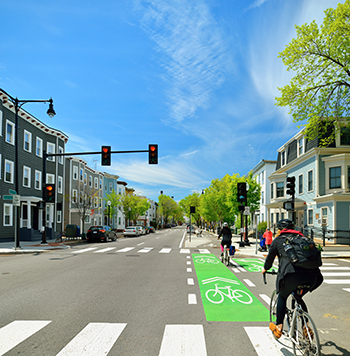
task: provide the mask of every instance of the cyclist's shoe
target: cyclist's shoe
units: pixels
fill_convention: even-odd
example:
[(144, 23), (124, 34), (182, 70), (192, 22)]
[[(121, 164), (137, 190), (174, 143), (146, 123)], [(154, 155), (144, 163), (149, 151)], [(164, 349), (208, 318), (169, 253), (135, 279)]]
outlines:
[(273, 335), (276, 339), (279, 339), (282, 335), (282, 331), (280, 331), (276, 325), (277, 324), (275, 324), (271, 322), (269, 325), (270, 330), (272, 331)]
[(308, 339), (310, 335), (311, 339), (312, 341), (314, 337), (314, 335), (313, 331), (308, 325), (306, 329), (306, 326), (304, 326), (303, 329), (303, 335), (305, 339)]

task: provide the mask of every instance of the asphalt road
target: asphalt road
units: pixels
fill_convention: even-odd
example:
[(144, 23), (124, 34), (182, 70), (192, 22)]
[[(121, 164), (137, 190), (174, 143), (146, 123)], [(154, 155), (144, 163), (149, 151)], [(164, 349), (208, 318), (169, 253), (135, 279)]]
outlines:
[[(186, 231), (180, 227), (135, 238), (125, 238), (111, 243), (79, 244), (70, 249), (30, 255), (9, 255), (0, 257), (1, 298), (0, 309), (0, 355), (95, 355), (197, 355), (291, 355), (292, 351), (287, 346), (279, 344), (264, 336), (262, 331), (269, 323), (261, 321), (238, 322), (208, 321), (203, 304), (194, 262), (194, 254), (208, 251), (218, 257), (220, 253), (216, 241), (186, 250), (181, 242)], [(350, 355), (350, 342), (346, 336), (350, 326), (349, 293), (344, 285), (324, 283), (317, 291), (305, 297), (310, 312), (318, 326), (324, 355)], [(227, 268), (259, 301), (265, 308), (268, 317), (267, 305), (262, 296), (270, 296), (274, 288), (274, 277), (269, 275), (268, 284), (264, 286), (260, 273), (240, 270)], [(327, 260), (327, 267), (350, 267), (349, 260)], [(247, 327), (256, 327), (263, 338), (253, 339), (248, 335)], [(270, 351), (271, 343), (275, 343), (274, 350)]]

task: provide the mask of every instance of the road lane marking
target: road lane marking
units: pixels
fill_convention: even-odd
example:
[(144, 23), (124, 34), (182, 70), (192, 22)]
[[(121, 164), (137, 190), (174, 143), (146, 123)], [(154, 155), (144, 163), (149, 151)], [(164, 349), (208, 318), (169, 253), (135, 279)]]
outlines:
[(344, 291), (350, 292), (350, 288), (343, 288)]
[(159, 356), (176, 356), (181, 355), (192, 356), (207, 356), (203, 326), (201, 325), (166, 325), (165, 328)]
[(293, 354), (289, 340), (283, 336), (282, 337), (279, 342), (274, 339), (271, 332), (268, 327), (244, 327), (245, 330), (258, 356), (277, 356)]
[(256, 287), (256, 286), (253, 282), (248, 279), (243, 279), (243, 280), (248, 286), (252, 287)]
[(180, 249), (180, 253), (188, 253), (189, 254), (190, 253), (190, 249)]
[(192, 268), (187, 268), (187, 272), (192, 272)]
[(123, 252), (127, 252), (132, 250), (136, 247), (127, 247), (120, 250), (117, 250), (116, 253)]
[(191, 261), (187, 261), (186, 263), (187, 265), (191, 265)]
[(139, 246), (145, 244), (145, 242), (142, 242), (138, 244), (136, 245)]
[(187, 280), (187, 284), (190, 285), (194, 285), (194, 279), (192, 278), (188, 278)]
[(199, 253), (204, 254), (210, 254), (210, 251), (206, 249), (199, 249)]
[(76, 254), (78, 253), (82, 253), (90, 251), (97, 249), (97, 247), (89, 247), (91, 248), (87, 248), (77, 251), (73, 251), (71, 252)]
[(41, 321), (21, 320), (17, 320), (19, 321), (14, 321), (0, 329), (0, 355), (3, 355), (26, 339), (34, 334), (43, 328), (52, 321)]
[(260, 297), (269, 305), (270, 305), (271, 299), (270, 297), (265, 294), (259, 294)]
[(116, 247), (109, 247), (101, 250), (95, 251), (93, 252), (95, 253), (102, 253), (113, 250), (114, 249), (116, 249)]
[(350, 267), (322, 267), (324, 266), (320, 267), (320, 270), (324, 271), (327, 270), (327, 271), (330, 270), (334, 271), (335, 270), (348, 270), (346, 271), (350, 270)]
[(170, 248), (163, 248), (158, 252), (161, 253), (170, 253), (172, 249)]
[(350, 272), (322, 272), (323, 277), (324, 276), (331, 277), (343, 277), (350, 276)]
[(237, 268), (231, 268), (234, 273), (241, 273), (239, 269)]
[(324, 283), (329, 284), (350, 284), (350, 279), (326, 279), (325, 278)]
[(138, 251), (140, 253), (147, 253), (151, 251), (152, 250), (154, 249), (152, 248), (146, 247)]
[(58, 356), (84, 355), (85, 356), (106, 356), (122, 332), (127, 324), (123, 323), (89, 323), (85, 328), (64, 347), (57, 355)]
[(196, 294), (188, 294), (188, 304), (197, 304), (197, 299)]

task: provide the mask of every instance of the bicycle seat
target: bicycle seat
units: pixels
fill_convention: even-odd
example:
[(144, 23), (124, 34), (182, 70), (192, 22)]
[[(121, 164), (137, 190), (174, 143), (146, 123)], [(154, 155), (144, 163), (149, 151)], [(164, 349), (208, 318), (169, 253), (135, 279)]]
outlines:
[(294, 293), (295, 293), (300, 296), (304, 294), (310, 289), (310, 285), (299, 285)]

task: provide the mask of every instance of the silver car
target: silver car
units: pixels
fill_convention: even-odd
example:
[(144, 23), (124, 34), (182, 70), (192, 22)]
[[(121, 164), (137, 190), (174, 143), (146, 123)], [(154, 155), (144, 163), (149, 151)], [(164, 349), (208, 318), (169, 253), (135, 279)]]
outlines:
[(140, 234), (138, 228), (134, 226), (131, 226), (124, 229), (123, 235), (126, 236), (131, 236), (138, 237)]

